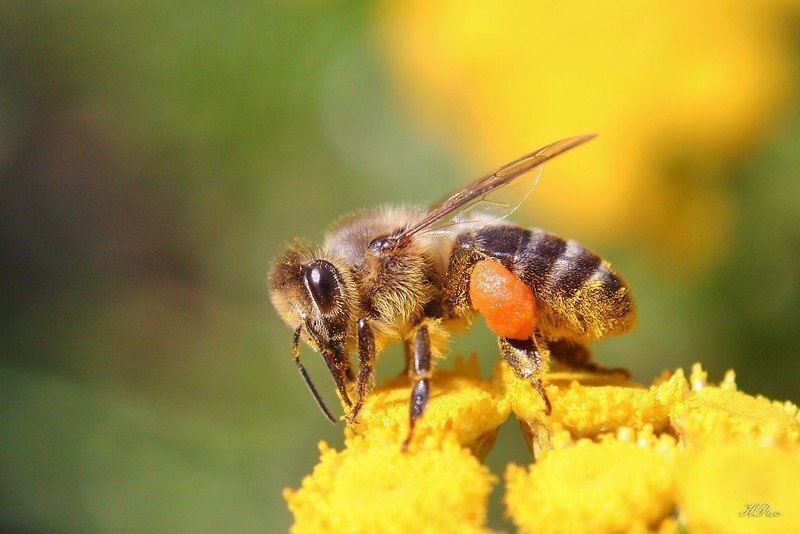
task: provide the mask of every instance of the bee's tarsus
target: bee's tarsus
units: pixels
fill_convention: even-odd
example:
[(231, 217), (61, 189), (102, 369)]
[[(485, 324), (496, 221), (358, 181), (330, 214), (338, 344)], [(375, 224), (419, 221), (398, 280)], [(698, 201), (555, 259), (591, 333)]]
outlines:
[(551, 415), (552, 411), (552, 405), (548, 395), (542, 383), (541, 379), (536, 378), (534, 379), (529, 379), (534, 388), (535, 388), (543, 400), (544, 402), (544, 411), (547, 416)]
[(429, 398), (429, 379), (431, 368), (431, 354), (430, 341), (427, 326), (421, 326), (417, 331), (414, 342), (413, 351), (413, 364), (410, 373), (413, 382), (411, 393), (409, 419), (409, 432), (402, 449), (406, 450), (411, 440), (416, 421), (422, 417), (426, 409)]
[(543, 369), (543, 365), (540, 352), (533, 337), (523, 340), (519, 340), (504, 338), (498, 338), (501, 353), (505, 359), (512, 368), (517, 376), (522, 379), (528, 380), (541, 396), (545, 405), (544, 410), (547, 415), (550, 415), (552, 411), (552, 406), (546, 391), (539, 376)]

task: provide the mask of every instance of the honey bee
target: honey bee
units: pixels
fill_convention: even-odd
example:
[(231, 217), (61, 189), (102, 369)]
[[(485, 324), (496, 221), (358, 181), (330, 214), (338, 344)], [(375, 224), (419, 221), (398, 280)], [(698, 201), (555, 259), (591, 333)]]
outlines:
[[(488, 323), (498, 338), (500, 352), (519, 378), (528, 381), (542, 396), (547, 414), (552, 409), (542, 382), (548, 355), (577, 369), (602, 370), (589, 360), (588, 341), (629, 332), (635, 324), (635, 310), (628, 286), (606, 261), (577, 243), (538, 229), (528, 229), (502, 220), (516, 209), (537, 183), (543, 163), (594, 138), (592, 134), (560, 140), (517, 159), (450, 196), (433, 210), (407, 206), (385, 206), (348, 215), (332, 225), (321, 248), (298, 241), (291, 245), (276, 262), (269, 277), (271, 299), (280, 316), (294, 329), (293, 354), (299, 371), (321, 411), (332, 422), (337, 421), (322, 400), (300, 360), (299, 343), (301, 337), (322, 355), (345, 405), (350, 409), (345, 418), (354, 423), (373, 385), (376, 356), (387, 346), (398, 341), (405, 343), (408, 375), (411, 381), (408, 445), (416, 421), (422, 417), (428, 403), (433, 360), (444, 351), (450, 331), (456, 326), (469, 326), (479, 297)], [(477, 273), (489, 271), (489, 281), (482, 287)], [(350, 354), (358, 354), (357, 376), (351, 365)]]

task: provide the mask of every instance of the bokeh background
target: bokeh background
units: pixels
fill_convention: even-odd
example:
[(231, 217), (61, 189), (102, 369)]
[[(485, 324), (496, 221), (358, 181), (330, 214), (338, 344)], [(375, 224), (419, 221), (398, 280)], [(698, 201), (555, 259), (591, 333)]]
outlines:
[[(633, 285), (641, 319), (635, 334), (597, 345), (598, 360), (608, 365), (624, 365), (645, 383), (662, 370), (702, 361), (715, 379), (734, 367), (742, 389), (778, 399), (800, 400), (800, 43), (800, 4), (794, 0), (637, 2), (425, 2), (421, 0), (344, 2), (28, 1), (0, 2), (0, 399), (0, 529), (21, 531), (142, 532), (285, 531), (292, 520), (279, 493), (284, 486), (296, 487), (316, 462), (318, 439), (341, 446), (341, 430), (321, 417), (291, 363), (290, 332), (269, 306), (265, 275), (283, 243), (297, 235), (319, 240), (327, 223), (346, 211), (383, 202), (428, 202), (524, 152), (565, 136), (598, 131), (599, 139), (547, 166), (537, 191), (515, 215), (517, 221), (576, 238), (611, 260)], [(529, 461), (517, 427), (508, 423), (487, 462), (499, 474), (508, 461)], [(480, 320), (471, 335), (457, 339), (454, 352), (479, 352), (486, 374), (498, 357), (494, 343)], [(305, 362), (331, 404), (336, 401), (322, 364), (305, 348)], [(390, 350), (379, 363), (382, 376), (391, 376), (403, 368), (399, 350)], [(492, 526), (503, 528), (499, 488), (492, 499)]]

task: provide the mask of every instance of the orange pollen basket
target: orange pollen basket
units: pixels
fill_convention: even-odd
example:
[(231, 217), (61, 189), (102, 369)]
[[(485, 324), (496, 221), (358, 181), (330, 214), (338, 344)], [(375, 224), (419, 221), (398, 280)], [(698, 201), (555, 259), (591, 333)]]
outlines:
[(523, 282), (496, 260), (488, 259), (477, 262), (470, 277), (469, 290), (472, 307), (484, 316), (489, 327), (497, 336), (512, 339), (528, 339), (532, 334), (536, 318), (536, 306), (533, 291)]

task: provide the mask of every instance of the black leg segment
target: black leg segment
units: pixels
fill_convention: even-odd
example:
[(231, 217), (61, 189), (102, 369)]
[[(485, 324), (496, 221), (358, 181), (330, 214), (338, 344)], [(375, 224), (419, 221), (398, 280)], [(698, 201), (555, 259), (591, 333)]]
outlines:
[(348, 420), (351, 424), (355, 424), (359, 413), (367, 396), (371, 391), (374, 384), (375, 346), (374, 337), (370, 326), (366, 319), (363, 318), (358, 321), (358, 344), (359, 368), (356, 386), (356, 394), (354, 406), (348, 416)]
[(426, 325), (418, 329), (414, 342), (413, 365), (409, 375), (413, 382), (410, 403), (409, 426), (409, 433), (403, 445), (403, 450), (407, 449), (412, 437), (415, 423), (424, 414), (429, 398), (429, 381), (431, 369), (431, 352), (429, 335)]

